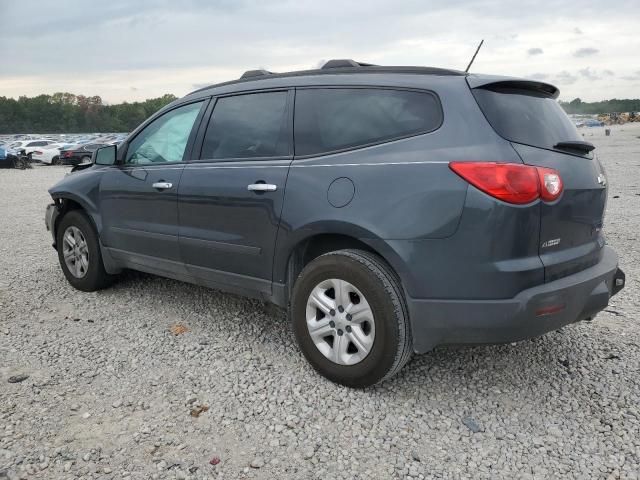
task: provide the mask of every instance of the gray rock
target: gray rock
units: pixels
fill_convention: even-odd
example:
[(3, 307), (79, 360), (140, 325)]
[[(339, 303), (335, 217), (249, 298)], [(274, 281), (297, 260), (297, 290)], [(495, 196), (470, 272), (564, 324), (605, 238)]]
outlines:
[(23, 374), (17, 374), (19, 375), (15, 375), (8, 378), (8, 383), (20, 383), (24, 381), (29, 378), (29, 375)]
[(472, 417), (466, 416), (462, 418), (462, 422), (471, 432), (476, 433), (480, 432), (483, 430), (482, 429), (478, 424)]

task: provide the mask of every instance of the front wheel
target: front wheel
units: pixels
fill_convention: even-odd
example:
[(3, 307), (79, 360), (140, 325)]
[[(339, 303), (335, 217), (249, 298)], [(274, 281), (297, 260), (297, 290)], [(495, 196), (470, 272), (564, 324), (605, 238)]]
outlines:
[(303, 353), (312, 366), (325, 377), (339, 384), (359, 388), (370, 386), (394, 375), (406, 364), (412, 354), (412, 344), (410, 327), (402, 290), (398, 279), (384, 261), (376, 255), (360, 250), (341, 250), (323, 255), (315, 259), (304, 268), (294, 285), (289, 313), (296, 339)]
[(77, 289), (83, 291), (94, 291), (105, 288), (111, 284), (114, 278), (105, 271), (100, 250), (98, 236), (90, 221), (81, 210), (72, 210), (64, 215), (58, 227), (56, 241), (59, 261), (64, 274), (70, 284)]

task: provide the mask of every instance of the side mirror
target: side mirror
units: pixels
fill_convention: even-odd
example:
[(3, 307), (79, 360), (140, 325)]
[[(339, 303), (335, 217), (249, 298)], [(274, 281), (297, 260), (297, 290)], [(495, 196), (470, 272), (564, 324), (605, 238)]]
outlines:
[(93, 154), (92, 159), (93, 163), (97, 165), (114, 165), (116, 161), (116, 157), (117, 147), (114, 145), (109, 145), (100, 148), (96, 150)]

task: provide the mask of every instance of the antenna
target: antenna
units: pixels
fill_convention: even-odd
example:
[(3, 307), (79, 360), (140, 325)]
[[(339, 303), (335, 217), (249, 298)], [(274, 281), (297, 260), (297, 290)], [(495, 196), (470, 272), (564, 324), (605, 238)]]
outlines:
[(485, 39), (482, 39), (477, 48), (473, 56), (466, 69), (465, 68), (465, 73), (469, 73), (468, 72), (476, 57), (479, 51), (483, 44), (484, 40)]

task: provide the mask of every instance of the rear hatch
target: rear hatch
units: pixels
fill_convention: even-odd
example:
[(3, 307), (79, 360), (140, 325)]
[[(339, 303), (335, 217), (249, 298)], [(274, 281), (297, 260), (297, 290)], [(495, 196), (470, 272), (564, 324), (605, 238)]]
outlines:
[(476, 85), (472, 92), (485, 116), (497, 133), (510, 142), (525, 164), (556, 169), (560, 174), (564, 187), (561, 197), (552, 203), (541, 202), (539, 254), (545, 268), (545, 281), (549, 282), (580, 271), (598, 263), (603, 253), (604, 240), (602, 229), (607, 196), (605, 175), (591, 144), (585, 141), (557, 102), (558, 90), (553, 86), (538, 82), (508, 80)]

